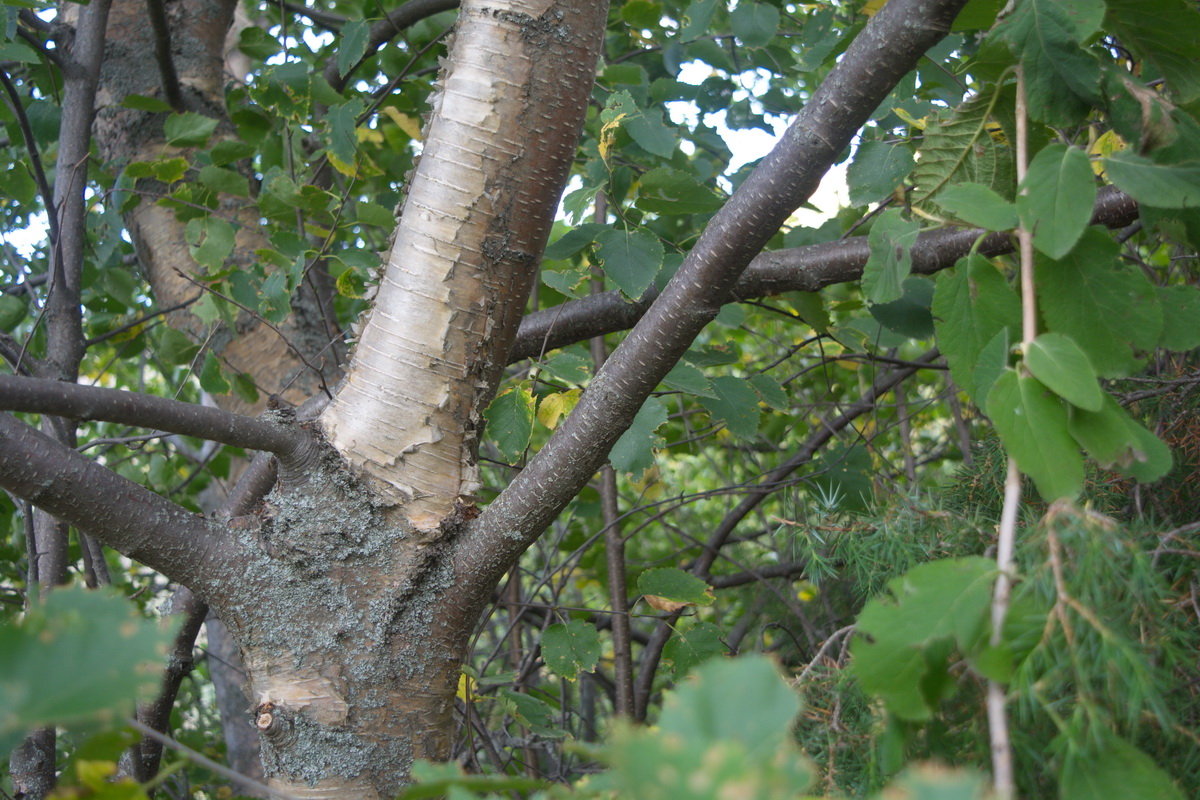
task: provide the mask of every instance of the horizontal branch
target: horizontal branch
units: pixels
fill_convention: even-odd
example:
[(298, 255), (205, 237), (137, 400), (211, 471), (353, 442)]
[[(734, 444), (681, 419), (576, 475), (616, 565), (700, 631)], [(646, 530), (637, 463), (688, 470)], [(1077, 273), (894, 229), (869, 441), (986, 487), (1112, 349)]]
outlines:
[(310, 442), (309, 434), (299, 427), (270, 420), (245, 416), (210, 407), (137, 393), (51, 380), (0, 375), (0, 410), (54, 415), (77, 420), (98, 420), (165, 431), (244, 448), (269, 452), (288, 459)]
[(231, 550), (237, 546), (220, 526), (169, 501), (63, 445), (8, 414), (0, 413), (0, 486), (125, 555), (189, 587), (204, 597), (225, 571), (238, 561)]
[[(755, 257), (729, 294), (728, 303), (792, 291), (814, 292), (831, 285), (859, 280), (869, 255), (868, 237), (862, 236), (809, 246), (766, 252)], [(631, 303), (615, 291), (597, 294), (531, 313), (522, 322), (517, 340), (507, 360), (511, 363), (599, 335), (629, 329), (644, 315), (660, 292), (652, 287), (641, 299)], [(913, 273), (932, 274), (951, 267), (979, 242), (978, 252), (990, 257), (1014, 252), (1014, 242), (1008, 233), (963, 228), (938, 228), (921, 233), (912, 249)], [(1111, 227), (1123, 227), (1137, 220), (1137, 203), (1110, 185), (1100, 190), (1091, 223)]]

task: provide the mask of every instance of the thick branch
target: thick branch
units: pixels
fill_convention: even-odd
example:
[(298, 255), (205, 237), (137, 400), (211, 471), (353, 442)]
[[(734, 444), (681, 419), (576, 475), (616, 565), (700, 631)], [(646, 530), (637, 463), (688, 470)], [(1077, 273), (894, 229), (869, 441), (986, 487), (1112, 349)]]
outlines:
[(287, 459), (311, 443), (309, 435), (297, 426), (240, 415), (215, 408), (137, 393), (33, 378), (0, 375), (0, 409), (7, 411), (50, 414), (77, 420), (99, 420), (166, 431), (235, 446), (275, 453)]
[[(727, 297), (727, 303), (790, 291), (814, 292), (831, 285), (860, 279), (870, 251), (866, 236), (802, 247), (768, 252), (755, 257)], [(518, 338), (509, 357), (510, 363), (595, 336), (629, 329), (644, 315), (659, 293), (654, 287), (635, 303), (627, 301), (616, 291), (593, 295), (529, 314), (522, 321)], [(979, 241), (978, 252), (989, 257), (1011, 253), (1015, 246), (1009, 233), (989, 233), (983, 229), (941, 228), (923, 232), (912, 247), (913, 273), (932, 274), (951, 267)], [(1124, 227), (1137, 220), (1138, 210), (1134, 200), (1110, 185), (1100, 190), (1091, 223), (1111, 227)]]
[(528, 547), (593, 475), (648, 396), (729, 297), (740, 274), (792, 212), (805, 201), (862, 124), (929, 47), (942, 40), (965, 0), (891, 0), (874, 16), (768, 156), (714, 217), (664, 292), (596, 376), (576, 408), (541, 451), (456, 542), (459, 585), (480, 605), (506, 568)]
[(0, 448), (7, 456), (0, 460), (0, 486), (98, 539), (105, 544), (204, 595), (209, 587), (219, 582), (235, 559), (234, 543), (221, 528), (75, 452), (7, 414), (0, 414)]

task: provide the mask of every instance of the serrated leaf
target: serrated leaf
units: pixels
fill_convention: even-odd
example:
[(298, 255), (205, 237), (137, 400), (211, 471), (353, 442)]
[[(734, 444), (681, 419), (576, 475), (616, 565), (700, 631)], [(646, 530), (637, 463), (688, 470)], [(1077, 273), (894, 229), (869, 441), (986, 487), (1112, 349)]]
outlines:
[(677, 603), (702, 606), (711, 605), (714, 600), (712, 589), (706, 582), (680, 569), (667, 567), (647, 570), (640, 575), (637, 582), (638, 593), (662, 598)]
[(688, 214), (714, 212), (723, 205), (724, 200), (702, 184), (690, 173), (664, 167), (649, 170), (639, 181), (636, 207), (646, 211), (662, 214)]
[(711, 659), (729, 653), (729, 647), (721, 640), (724, 633), (720, 628), (710, 622), (699, 622), (685, 630), (677, 631), (668, 641), (663, 650), (662, 658), (664, 663), (670, 667), (673, 680), (678, 681), (698, 665)]
[(223, 375), (220, 363), (216, 356), (210, 351), (206, 355), (204, 364), (199, 376), (201, 388), (206, 392), (217, 395), (230, 393), (231, 389), (230, 385)]
[(281, 43), (267, 31), (255, 25), (251, 25), (242, 29), (238, 37), (238, 49), (252, 58), (266, 60), (275, 55), (282, 49)]
[(887, 583), (891, 596), (871, 599), (860, 614), (856, 625), (858, 634), (851, 646), (851, 669), (865, 691), (881, 697), (891, 712), (901, 719), (922, 720), (930, 718), (937, 704), (924, 683), (931, 673), (945, 669), (945, 660), (951, 650), (945, 644), (953, 641), (964, 654), (973, 651), (986, 630), (995, 573), (995, 563), (980, 556), (940, 560), (920, 565)]
[(370, 24), (365, 20), (352, 20), (342, 25), (337, 51), (337, 68), (340, 77), (345, 77), (349, 72), (363, 57), (367, 47)]
[(566, 392), (558, 392), (547, 395), (539, 403), (537, 415), (538, 421), (550, 430), (554, 430), (562, 417), (566, 416), (578, 403), (581, 393), (581, 389), (573, 389)]
[(716, 394), (702, 371), (687, 363), (681, 361), (674, 366), (663, 379), (663, 383), (673, 389), (697, 396), (715, 398)]
[(179, 147), (188, 147), (203, 146), (208, 140), (218, 123), (217, 119), (208, 117), (192, 112), (185, 112), (167, 117), (164, 123), (164, 133), (169, 144)]
[(1052, 258), (1060, 258), (1072, 249), (1086, 228), (1091, 217), (1096, 195), (1095, 177), (1086, 154), (1082, 150), (1054, 142), (1043, 149), (1033, 158), (1022, 186), (1024, 191), (1018, 194), (1016, 205), (1023, 227), (1032, 232), (1034, 247)]
[(189, 246), (189, 252), (197, 263), (208, 268), (211, 273), (223, 267), (226, 258), (232, 253), (235, 241), (235, 234), (232, 226), (224, 220), (216, 217), (205, 216), (190, 219), (185, 228), (185, 237)]
[(573, 620), (565, 624), (554, 624), (545, 629), (541, 638), (541, 653), (547, 668), (561, 677), (574, 681), (579, 672), (593, 672), (601, 655), (600, 635), (595, 626), (583, 620)]
[(592, 244), (599, 232), (607, 230), (608, 226), (597, 223), (585, 223), (571, 229), (545, 248), (544, 258), (554, 260), (565, 260), (575, 255)]
[(1159, 164), (1145, 157), (1129, 151), (1119, 151), (1103, 161), (1106, 174), (1112, 182), (1140, 203), (1162, 208), (1200, 207), (1200, 162), (1196, 161), (1178, 164)]
[(1104, 394), (1099, 385), (1091, 365), (1083, 351), (1067, 336), (1052, 332), (1040, 335), (1030, 344), (1025, 353), (1025, 362), (1031, 373), (1055, 393), (1075, 406), (1090, 411), (1099, 411), (1104, 401)]
[(1009, 147), (991, 136), (987, 131), (990, 96), (982, 94), (951, 111), (944, 111), (931, 118), (925, 129), (918, 160), (909, 180), (916, 185), (910, 199), (915, 206), (923, 206), (952, 184), (971, 182), (990, 188), (1004, 198), (1012, 197), (1014, 177), (1013, 157)]
[(1048, 502), (1063, 498), (1073, 499), (1082, 490), (1084, 476), (1083, 461), (1076, 443), (1068, 431), (1067, 411), (1058, 399), (1036, 378), (1016, 374), (1015, 370), (1005, 370), (992, 387), (987, 398), (987, 411), (1007, 451), (1017, 462), (1018, 468), (1033, 479), (1042, 497)]
[(552, 739), (560, 739), (566, 734), (556, 723), (554, 709), (546, 702), (536, 697), (504, 688), (499, 691), (496, 696), (503, 706), (517, 721), (537, 734)]
[(532, 435), (535, 405), (534, 397), (528, 387), (523, 384), (505, 390), (492, 401), (484, 412), (484, 416), (487, 421), (486, 433), (508, 464), (515, 464), (521, 459)]
[(662, 442), (655, 432), (666, 421), (668, 414), (666, 407), (657, 398), (649, 397), (635, 417), (629, 428), (618, 440), (609, 453), (609, 462), (615, 470), (639, 478), (645, 470), (654, 465), (654, 449)]
[(996, 231), (1003, 231), (1015, 228), (1020, 223), (1015, 205), (1005, 200), (991, 188), (977, 183), (968, 182), (948, 186), (938, 194), (936, 202), (944, 209), (955, 217), (971, 225)]
[(564, 351), (555, 354), (542, 363), (542, 368), (554, 376), (568, 383), (582, 384), (591, 376), (591, 362), (576, 353)]
[(157, 344), (154, 351), (160, 360), (169, 365), (181, 365), (190, 363), (200, 348), (187, 335), (176, 329), (165, 326), (161, 326), (156, 329)]
[(256, 151), (255, 147), (247, 142), (235, 140), (223, 140), (214, 145), (210, 152), (210, 157), (214, 165), (223, 166), (252, 156)]
[(750, 384), (762, 401), (772, 408), (779, 411), (786, 411), (790, 406), (788, 396), (779, 382), (764, 372), (753, 376), (749, 380)]
[(869, 235), (870, 255), (863, 269), (862, 285), (868, 299), (875, 303), (886, 303), (900, 299), (903, 294), (902, 285), (910, 273), (912, 265), (911, 249), (916, 240), (920, 230), (918, 222), (905, 220), (898, 209), (890, 209), (879, 216), (873, 225)]
[(607, 277), (615, 283), (625, 296), (634, 299), (639, 298), (652, 283), (663, 263), (664, 249), (657, 237), (645, 230), (628, 231), (609, 229), (597, 234), (595, 241), (598, 245), (596, 255)]
[(700, 397), (700, 402), (714, 418), (724, 422), (730, 431), (740, 437), (747, 438), (754, 436), (758, 431), (761, 415), (758, 405), (758, 397), (747, 380), (731, 376), (719, 376), (710, 382), (716, 398)]
[(905, 143), (892, 144), (878, 141), (866, 141), (858, 147), (853, 160), (848, 167), (846, 180), (849, 191), (850, 205), (859, 206), (880, 200), (890, 195), (895, 189), (913, 170), (916, 164), (912, 147)]
[(1127, 267), (1119, 261), (1120, 245), (1107, 233), (1089, 227), (1074, 249), (1060, 260), (1051, 260), (1039, 255), (1035, 267), (1039, 309), (1050, 330), (1066, 334), (1085, 352), (1097, 375), (1103, 377), (1122, 377), (1135, 371), (1139, 364), (1132, 351), (1154, 348), (1162, 329), (1162, 314), (1154, 287), (1140, 269)]

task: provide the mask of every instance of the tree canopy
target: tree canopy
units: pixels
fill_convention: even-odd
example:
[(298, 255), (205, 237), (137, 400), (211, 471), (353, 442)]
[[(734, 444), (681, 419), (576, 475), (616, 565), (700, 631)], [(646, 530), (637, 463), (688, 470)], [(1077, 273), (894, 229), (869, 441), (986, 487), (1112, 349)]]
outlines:
[[(753, 797), (1180, 797), (1200, 792), (1197, 726), (1200, 272), (1200, 7), (1191, 0), (735, 0), (406, 0), (6, 2), (0, 186), (0, 742), (13, 797), (230, 797), (540, 796)], [(814, 192), (835, 166), (847, 189), (840, 208)], [(750, 133), (775, 140), (768, 155), (745, 164), (740, 150)]]

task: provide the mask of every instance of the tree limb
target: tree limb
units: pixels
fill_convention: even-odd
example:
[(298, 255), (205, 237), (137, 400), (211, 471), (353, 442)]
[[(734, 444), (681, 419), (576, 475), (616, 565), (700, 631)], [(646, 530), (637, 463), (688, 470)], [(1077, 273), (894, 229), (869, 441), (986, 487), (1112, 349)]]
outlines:
[(665, 290), (593, 380), (577, 406), (538, 454), (455, 542), (458, 587), (475, 603), (482, 605), (505, 570), (540, 534), (593, 475), (649, 395), (729, 297), (740, 274), (785, 221), (816, 189), (821, 178), (873, 111), (930, 46), (943, 39), (966, 0), (891, 0), (873, 17), (773, 149), (711, 221)]
[(7, 411), (48, 414), (79, 420), (99, 420), (166, 431), (244, 448), (271, 452), (287, 459), (309, 444), (310, 435), (299, 426), (246, 416), (214, 408), (139, 393), (33, 378), (0, 375), (0, 409)]
[(343, 76), (339, 72), (336, 59), (331, 59), (326, 66), (324, 76), (329, 84), (339, 91), (345, 88), (359, 65), (368, 58), (372, 56), (383, 46), (416, 22), (439, 13), (457, 8), (461, 0), (409, 0), (388, 13), (385, 19), (377, 21), (371, 26), (364, 55)]
[[(870, 251), (867, 237), (863, 236), (809, 246), (766, 252), (754, 258), (726, 298), (726, 303), (790, 291), (814, 292), (828, 286), (860, 279)], [(631, 303), (615, 291), (592, 295), (529, 314), (523, 319), (516, 342), (507, 360), (511, 363), (596, 336), (631, 328), (647, 311), (660, 292), (652, 287), (641, 299)], [(913, 273), (930, 275), (953, 266), (978, 243), (978, 252), (989, 257), (1013, 252), (1015, 246), (1009, 233), (952, 227), (929, 230), (921, 233), (912, 249)], [(1138, 208), (1134, 200), (1110, 185), (1099, 190), (1091, 223), (1115, 228), (1129, 225), (1137, 220)]]
[(0, 485), (63, 521), (96, 537), (99, 541), (189, 587), (202, 596), (223, 578), (236, 560), (236, 542), (219, 526), (114, 473), (7, 414), (0, 414), (0, 449), (15, 456), (0, 459)]

